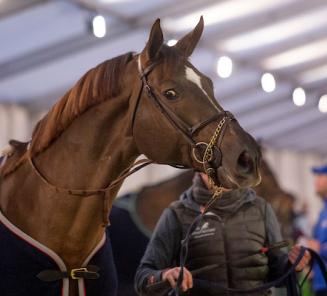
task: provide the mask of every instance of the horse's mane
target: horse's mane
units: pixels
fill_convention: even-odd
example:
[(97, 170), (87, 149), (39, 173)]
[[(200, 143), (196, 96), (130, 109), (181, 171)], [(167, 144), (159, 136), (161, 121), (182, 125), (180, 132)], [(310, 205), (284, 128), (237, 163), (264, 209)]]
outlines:
[(62, 97), (37, 124), (33, 131), (29, 150), (25, 149), (24, 153), (18, 151), (17, 147), (13, 146), (13, 156), (20, 153), (19, 157), (10, 157), (7, 162), (0, 170), (0, 176), (4, 176), (12, 172), (27, 158), (27, 154), (32, 157), (43, 151), (68, 128), (71, 123), (78, 117), (85, 112), (91, 107), (118, 95), (121, 89), (121, 76), (126, 65), (133, 57), (133, 52), (128, 53), (114, 58), (102, 63), (90, 70)]

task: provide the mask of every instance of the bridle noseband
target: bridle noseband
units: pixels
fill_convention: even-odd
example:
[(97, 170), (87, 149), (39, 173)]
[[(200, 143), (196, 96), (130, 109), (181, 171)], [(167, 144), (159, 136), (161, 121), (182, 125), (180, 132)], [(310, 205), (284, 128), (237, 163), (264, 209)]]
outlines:
[[(138, 70), (142, 84), (140, 92), (137, 99), (133, 115), (132, 130), (134, 126), (134, 119), (138, 108), (139, 102), (142, 96), (142, 92), (144, 89), (148, 97), (154, 105), (165, 117), (175, 129), (179, 131), (189, 144), (192, 150), (192, 158), (198, 163), (203, 165), (204, 170), (211, 179), (217, 180), (216, 170), (222, 163), (222, 155), (220, 147), (227, 127), (230, 122), (235, 119), (232, 113), (228, 111), (218, 111), (212, 116), (193, 126), (191, 126), (169, 109), (166, 105), (155, 93), (153, 89), (149, 84), (148, 80), (148, 76), (159, 63), (156, 62), (143, 69), (141, 63), (140, 55), (138, 55)], [(198, 142), (194, 139), (194, 134), (213, 122), (217, 121), (218, 119), (219, 121), (214, 133), (208, 143), (202, 141)], [(201, 146), (205, 147), (203, 155), (198, 156), (197, 153)]]

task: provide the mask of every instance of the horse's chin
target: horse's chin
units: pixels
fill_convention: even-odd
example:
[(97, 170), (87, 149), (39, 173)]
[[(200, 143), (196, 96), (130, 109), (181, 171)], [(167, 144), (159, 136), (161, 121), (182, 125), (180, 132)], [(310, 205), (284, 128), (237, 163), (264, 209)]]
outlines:
[(237, 189), (241, 187), (226, 171), (223, 167), (219, 167), (217, 170), (216, 175), (217, 176), (216, 185), (222, 187), (224, 191), (235, 189)]
[(261, 176), (259, 173), (255, 178), (253, 177), (246, 179), (241, 177), (233, 176), (226, 170), (222, 167), (217, 168), (217, 178), (216, 185), (220, 186), (227, 190), (231, 190), (235, 189), (251, 187), (257, 186), (261, 181)]

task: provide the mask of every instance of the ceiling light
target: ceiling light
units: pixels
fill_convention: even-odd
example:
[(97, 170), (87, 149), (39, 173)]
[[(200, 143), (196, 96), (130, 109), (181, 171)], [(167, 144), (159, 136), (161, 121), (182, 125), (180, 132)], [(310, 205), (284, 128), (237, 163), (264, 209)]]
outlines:
[(327, 56), (327, 50), (326, 52), (327, 44), (327, 38), (311, 43), (307, 45), (298, 47), (284, 52), (280, 54), (276, 55), (264, 60), (263, 65), (265, 68), (272, 69), (278, 69), (288, 67), (318, 59), (322, 57)]
[(105, 36), (106, 34), (106, 23), (105, 19), (102, 15), (98, 15), (94, 17), (92, 21), (92, 25), (93, 33), (97, 38), (101, 38)]
[(226, 78), (230, 77), (232, 73), (233, 65), (232, 61), (229, 57), (225, 56), (223, 56), (219, 58), (217, 64), (217, 74), (222, 78)]
[(262, 75), (261, 79), (261, 83), (262, 89), (266, 92), (273, 92), (275, 90), (276, 86), (276, 82), (274, 76), (270, 73), (266, 73)]
[(296, 2), (296, 0), (264, 0), (266, 1), (258, 0), (235, 0), (231, 1), (226, 1), (206, 7), (182, 17), (178, 18), (171, 18), (163, 19), (162, 23), (168, 30), (177, 31), (181, 31), (188, 30), (194, 27), (198, 21), (202, 14), (204, 18), (205, 25), (212, 25), (212, 24), (225, 22), (237, 19), (244, 16), (253, 15), (260, 12), (270, 10), (275, 7), (283, 6), (291, 2)]
[(171, 47), (172, 46), (174, 46), (177, 42), (177, 40), (175, 39), (170, 39), (167, 43), (167, 45)]
[(305, 104), (306, 100), (306, 94), (303, 88), (299, 87), (295, 89), (294, 88), (293, 95), (293, 103), (297, 106), (303, 106)]
[(327, 94), (323, 95), (320, 98), (318, 106), (319, 111), (323, 113), (327, 113)]
[(236, 52), (244, 50), (248, 50), (283, 41), (298, 35), (307, 33), (314, 30), (327, 25), (327, 7), (323, 9), (320, 8), (311, 13), (305, 13), (299, 16), (283, 21), (246, 33), (241, 34), (229, 39), (223, 43), (219, 42), (219, 46), (225, 50), (231, 52)]

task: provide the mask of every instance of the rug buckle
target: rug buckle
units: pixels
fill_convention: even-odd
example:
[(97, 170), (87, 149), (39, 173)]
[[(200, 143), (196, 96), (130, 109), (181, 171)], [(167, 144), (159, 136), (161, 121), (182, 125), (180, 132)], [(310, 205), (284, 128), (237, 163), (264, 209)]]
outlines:
[(75, 268), (77, 269), (72, 269), (70, 273), (70, 277), (73, 279), (79, 279), (83, 278), (81, 276), (77, 276), (76, 273), (81, 272), (86, 272), (88, 271), (87, 268)]

